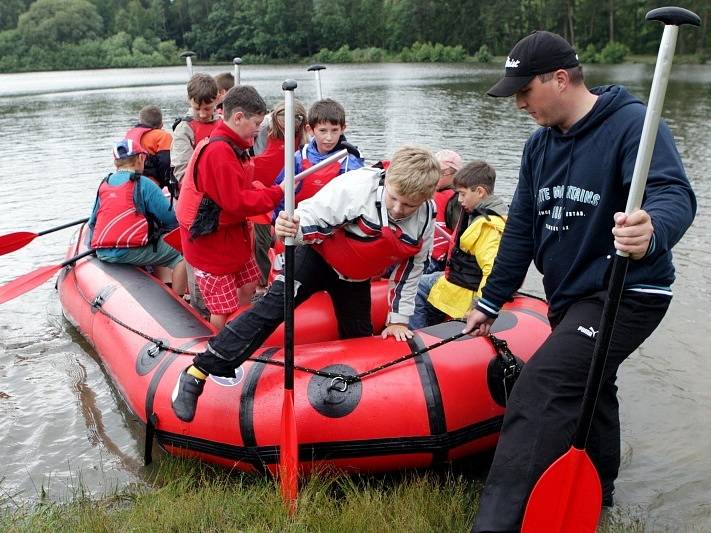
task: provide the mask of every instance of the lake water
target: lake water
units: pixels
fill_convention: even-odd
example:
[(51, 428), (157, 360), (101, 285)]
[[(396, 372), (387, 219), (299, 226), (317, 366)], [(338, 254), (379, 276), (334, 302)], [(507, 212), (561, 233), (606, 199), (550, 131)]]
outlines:
[[(709, 343), (708, 302), (711, 285), (711, 181), (707, 175), (711, 164), (711, 66), (676, 66), (669, 86), (664, 114), (673, 131), (698, 198), (699, 210), (695, 223), (674, 252), (678, 275), (671, 309), (656, 334), (622, 367), (620, 385), (624, 458), (616, 496), (619, 504), (643, 515), (650, 531), (711, 531), (711, 424), (711, 366), (706, 359)], [(0, 320), (0, 501), (35, 499), (46, 493), (59, 500), (70, 496), (81, 484), (96, 495), (142, 479), (142, 430), (127, 411), (91, 349), (63, 318), (52, 281), (1, 307)], [(37, 231), (89, 215), (99, 181), (111, 168), (110, 148), (136, 120), (138, 109), (151, 102), (162, 107), (166, 124), (185, 111), (185, 67), (155, 69), (86, 71), (0, 75), (0, 182), (6, 187), (1, 196), (0, 235), (19, 230)], [(536, 124), (515, 109), (512, 100), (487, 98), (483, 93), (499, 76), (500, 66), (444, 65), (340, 65), (322, 71), (323, 95), (339, 99), (346, 107), (349, 140), (359, 146), (369, 163), (390, 155), (400, 144), (413, 143), (457, 150), (465, 160), (486, 159), (498, 169), (497, 192), (508, 200), (514, 190), (522, 147)], [(14, 254), (0, 256), (0, 283), (62, 258), (72, 229), (39, 238)], [(243, 65), (241, 82), (255, 85), (271, 107), (281, 98), (280, 86), (286, 77), (298, 80), (297, 97), (309, 104), (316, 94), (313, 78), (302, 66), (255, 67)], [(587, 72), (590, 83), (622, 83), (646, 100), (653, 70), (650, 66), (626, 65), (611, 67), (591, 67)], [(541, 294), (539, 276), (530, 275), (524, 288)], [(203, 68), (212, 74), (233, 68), (229, 66)]]

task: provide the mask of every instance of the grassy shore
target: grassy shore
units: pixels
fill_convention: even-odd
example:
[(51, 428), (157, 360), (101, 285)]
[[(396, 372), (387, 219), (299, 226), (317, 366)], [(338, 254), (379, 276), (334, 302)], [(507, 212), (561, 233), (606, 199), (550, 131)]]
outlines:
[[(269, 478), (232, 473), (206, 465), (162, 457), (159, 465), (145, 485), (127, 487), (114, 494), (97, 499), (78, 494), (65, 503), (46, 501), (22, 505), (0, 497), (0, 530), (10, 532), (102, 532), (147, 531), (202, 532), (391, 532), (469, 532), (475, 514), (482, 482), (481, 474), (462, 473), (451, 469), (380, 477), (349, 477), (324, 473), (306, 481), (300, 491), (298, 512), (292, 518), (286, 514), (280, 498), (278, 484)], [(643, 523), (625, 511), (603, 516), (599, 532), (643, 532)]]

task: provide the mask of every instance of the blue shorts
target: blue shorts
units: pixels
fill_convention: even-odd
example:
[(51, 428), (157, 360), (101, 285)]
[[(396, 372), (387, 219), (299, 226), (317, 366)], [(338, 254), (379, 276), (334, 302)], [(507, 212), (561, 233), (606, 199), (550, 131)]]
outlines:
[(138, 266), (163, 266), (173, 268), (183, 259), (182, 255), (169, 245), (165, 243), (161, 236), (157, 243), (155, 252), (152, 244), (138, 248), (117, 248), (97, 250), (97, 257), (103, 261), (114, 263), (119, 263), (130, 264)]

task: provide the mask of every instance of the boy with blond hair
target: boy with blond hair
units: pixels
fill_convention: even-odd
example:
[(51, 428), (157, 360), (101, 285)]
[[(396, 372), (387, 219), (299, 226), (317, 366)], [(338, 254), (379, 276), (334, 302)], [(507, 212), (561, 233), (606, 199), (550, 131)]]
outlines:
[[(315, 292), (326, 290), (332, 298), (341, 338), (372, 336), (370, 280), (395, 263), (389, 282), (388, 298), (390, 310), (382, 337), (392, 336), (403, 342), (413, 336), (407, 325), (413, 311), (417, 284), (430, 250), (434, 228), (434, 205), (431, 199), (440, 175), (440, 166), (431, 151), (417, 147), (403, 147), (396, 152), (387, 170), (376, 168), (362, 168), (334, 178), (312, 197), (301, 202), (291, 219), (282, 211), (277, 219), (275, 229), (278, 238), (294, 237), (298, 245), (295, 251), (295, 306), (299, 305)], [(209, 343), (206, 351), (194, 358), (193, 364), (181, 373), (173, 394), (173, 409), (181, 420), (190, 421), (194, 418), (198, 399), (204, 387), (207, 375), (234, 376), (235, 371), (266, 339), (284, 319), (284, 281), (278, 277), (260, 300), (230, 323)]]

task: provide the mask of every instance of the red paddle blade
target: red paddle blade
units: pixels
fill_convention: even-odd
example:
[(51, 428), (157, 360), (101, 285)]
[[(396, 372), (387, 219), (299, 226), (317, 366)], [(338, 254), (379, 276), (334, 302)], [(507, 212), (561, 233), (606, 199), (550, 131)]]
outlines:
[(281, 428), (280, 454), (279, 461), (279, 478), (282, 497), (290, 515), (294, 514), (297, 506), (298, 488), (298, 442), (294, 409), (294, 401), (293, 390), (285, 389), (282, 409)]
[(569, 451), (559, 458), (544, 472), (535, 485), (528, 501), (523, 520), (521, 533), (567, 533), (571, 532), (594, 533), (601, 513), (602, 493), (600, 480), (597, 472), (587, 453), (583, 450), (571, 447)]
[(165, 243), (172, 247), (177, 251), (182, 253), (182, 246), (179, 227), (162, 236)]
[(37, 233), (27, 232), (17, 232), (9, 234), (0, 237), (0, 255), (5, 255), (21, 248), (28, 244), (37, 237)]
[(35, 288), (43, 283), (54, 275), (58, 271), (62, 268), (62, 264), (58, 265), (53, 265), (42, 267), (34, 271), (19, 277), (7, 283), (0, 288), (0, 305), (19, 296)]

